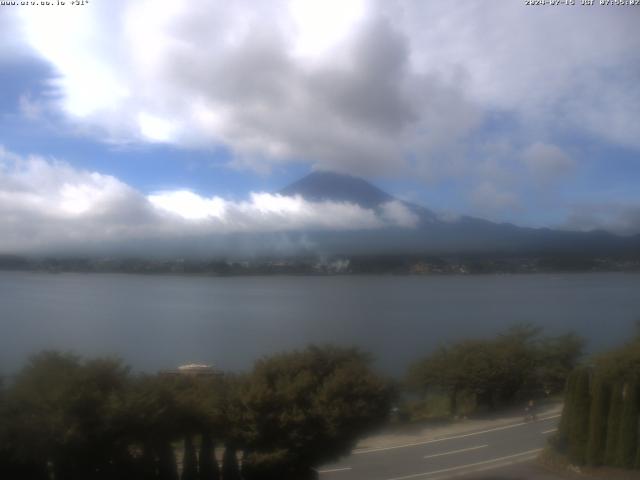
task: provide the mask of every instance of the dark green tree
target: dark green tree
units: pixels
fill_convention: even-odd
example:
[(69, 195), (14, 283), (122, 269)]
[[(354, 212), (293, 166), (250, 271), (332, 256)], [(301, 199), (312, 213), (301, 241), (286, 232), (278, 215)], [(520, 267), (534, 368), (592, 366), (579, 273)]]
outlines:
[(232, 443), (227, 443), (224, 450), (222, 466), (222, 480), (240, 480), (243, 478), (241, 476), (237, 458), (237, 451), (235, 447)]
[(57, 478), (74, 479), (97, 479), (115, 476), (125, 479), (131, 474), (131, 459), (127, 449), (128, 440), (120, 429), (121, 407), (128, 383), (128, 369), (117, 361), (106, 359), (83, 361), (72, 355), (53, 352), (45, 352), (32, 358), (16, 378), (7, 399), (8, 427), (13, 447), (20, 457), (17, 462), (42, 469), (42, 464), (50, 466)]
[(205, 432), (202, 436), (199, 458), (199, 468), (200, 480), (220, 480), (220, 473), (218, 463), (215, 457), (214, 442), (211, 433)]
[(573, 333), (552, 337), (545, 337), (541, 339), (538, 348), (538, 354), (536, 374), (539, 385), (546, 394), (558, 393), (564, 390), (568, 376), (577, 366), (579, 361), (583, 354), (584, 346), (584, 339)]
[(449, 398), (449, 409), (451, 416), (456, 415), (458, 409), (457, 402), (458, 395), (464, 387), (464, 375), (463, 366), (459, 364), (458, 353), (452, 346), (441, 346), (432, 354), (416, 362), (410, 367), (407, 378), (407, 382), (410, 388), (419, 392), (425, 395), (432, 391), (445, 392)]
[(185, 438), (184, 443), (183, 467), (181, 480), (199, 480), (198, 469), (198, 461), (196, 451), (193, 442), (192, 436), (188, 434)]
[(572, 423), (572, 418), (574, 401), (574, 397), (576, 393), (576, 383), (578, 372), (574, 371), (568, 376), (565, 389), (564, 402), (562, 414), (554, 441), (556, 448), (563, 453), (566, 453), (568, 449), (570, 426)]
[(158, 480), (178, 480), (178, 473), (174, 450), (172, 444), (167, 440), (159, 440), (156, 446), (156, 452), (158, 460)]
[(589, 438), (587, 448), (586, 463), (592, 466), (598, 466), (603, 464), (606, 443), (607, 427), (607, 420), (609, 409), (609, 404), (611, 397), (611, 389), (606, 379), (600, 373), (594, 377), (594, 383), (592, 391), (592, 398), (590, 415), (589, 420)]
[(588, 369), (584, 368), (578, 370), (575, 382), (575, 390), (571, 400), (571, 411), (568, 437), (569, 441), (568, 446), (569, 459), (576, 465), (584, 465), (586, 462), (586, 456), (589, 428), (590, 398), (590, 377), (591, 373)]
[(149, 471), (152, 462), (153, 468), (160, 480), (172, 480), (177, 479), (178, 475), (173, 442), (182, 440), (188, 431), (184, 426), (184, 406), (179, 400), (177, 383), (182, 380), (158, 375), (145, 375), (137, 378), (132, 383), (127, 400), (126, 408), (127, 416), (124, 421), (130, 437), (135, 443), (141, 445), (144, 452), (143, 460), (145, 471)]
[(388, 383), (370, 371), (368, 357), (356, 349), (312, 346), (303, 351), (277, 355), (257, 362), (243, 389), (244, 417), (242, 421), (244, 446), (252, 453), (247, 458), (248, 465), (269, 465), (269, 470), (280, 472), (280, 480), (300, 480), (313, 472), (313, 467), (332, 460), (350, 451), (359, 436), (384, 421), (388, 416), (392, 399), (392, 392)]
[(466, 340), (443, 347), (412, 365), (408, 371), (407, 384), (415, 390), (424, 393), (431, 391), (445, 392), (449, 395), (452, 415), (456, 413), (458, 395), (469, 394), (475, 396), (477, 406), (485, 406), (491, 409), (500, 404), (508, 404), (524, 397), (529, 398), (562, 390), (570, 373), (581, 355), (583, 341), (573, 334), (556, 337), (541, 337), (541, 329), (527, 324), (515, 326), (492, 340)]
[(636, 453), (638, 446), (638, 421), (639, 407), (638, 382), (634, 380), (627, 382), (623, 388), (623, 403), (620, 423), (619, 434), (617, 449), (616, 464), (621, 467), (626, 468), (634, 468)]
[(605, 456), (605, 464), (610, 465), (615, 465), (617, 460), (618, 444), (623, 406), (623, 398), (622, 394), (623, 388), (623, 384), (619, 382), (612, 387), (611, 399), (608, 418), (607, 421), (607, 432)]

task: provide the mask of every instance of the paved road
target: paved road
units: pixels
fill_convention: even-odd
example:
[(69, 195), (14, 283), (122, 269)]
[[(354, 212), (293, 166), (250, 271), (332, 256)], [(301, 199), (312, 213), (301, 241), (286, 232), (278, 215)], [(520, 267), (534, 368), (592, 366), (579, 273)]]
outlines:
[(356, 451), (349, 456), (334, 464), (324, 466), (319, 471), (321, 480), (438, 480), (475, 472), (486, 472), (533, 460), (544, 446), (549, 435), (555, 431), (559, 415), (540, 418), (537, 422), (518, 423), (421, 442), (382, 448)]

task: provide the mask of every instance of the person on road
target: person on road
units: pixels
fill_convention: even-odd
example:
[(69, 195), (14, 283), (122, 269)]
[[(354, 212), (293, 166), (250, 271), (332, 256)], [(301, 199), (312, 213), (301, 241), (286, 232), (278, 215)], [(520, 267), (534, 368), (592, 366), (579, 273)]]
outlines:
[(530, 399), (527, 404), (525, 408), (525, 421), (537, 421), (537, 410), (535, 402), (533, 399)]

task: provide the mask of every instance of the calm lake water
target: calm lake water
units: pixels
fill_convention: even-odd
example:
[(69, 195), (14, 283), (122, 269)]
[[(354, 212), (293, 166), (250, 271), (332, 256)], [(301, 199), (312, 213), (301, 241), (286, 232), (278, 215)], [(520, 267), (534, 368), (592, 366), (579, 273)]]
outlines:
[(149, 371), (191, 362), (212, 363), (223, 369), (247, 370), (258, 356), (286, 349), (300, 348), (311, 342), (356, 345), (373, 353), (378, 366), (387, 373), (398, 374), (414, 359), (428, 352), (440, 343), (466, 337), (491, 335), (517, 322), (531, 322), (545, 327), (550, 334), (576, 330), (588, 339), (590, 350), (599, 350), (624, 341), (632, 331), (633, 322), (640, 317), (640, 274), (554, 274), (420, 277), (416, 276), (276, 277), (241, 277), (223, 278), (102, 274), (47, 274), (0, 272), (0, 372), (9, 373), (20, 367), (28, 355), (43, 349), (70, 349), (86, 355), (110, 354), (120, 356), (136, 369)]

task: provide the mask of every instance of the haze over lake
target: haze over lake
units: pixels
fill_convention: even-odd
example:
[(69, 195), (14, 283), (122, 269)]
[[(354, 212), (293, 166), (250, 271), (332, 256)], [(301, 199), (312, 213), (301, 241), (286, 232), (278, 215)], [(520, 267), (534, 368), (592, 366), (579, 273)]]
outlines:
[(261, 355), (304, 346), (310, 342), (355, 345), (373, 353), (379, 367), (388, 373), (401, 374), (408, 363), (443, 342), (472, 336), (490, 336), (516, 322), (534, 322), (553, 334), (574, 330), (587, 338), (591, 352), (624, 341), (632, 330), (633, 322), (640, 317), (640, 274), (564, 274), (447, 276), (233, 277), (229, 278), (103, 274), (47, 274), (0, 272), (0, 372), (10, 373), (20, 366), (29, 355), (42, 349), (69, 349), (87, 355), (105, 354), (120, 356), (137, 370), (153, 371), (189, 362), (211, 363), (228, 370), (246, 369)]

